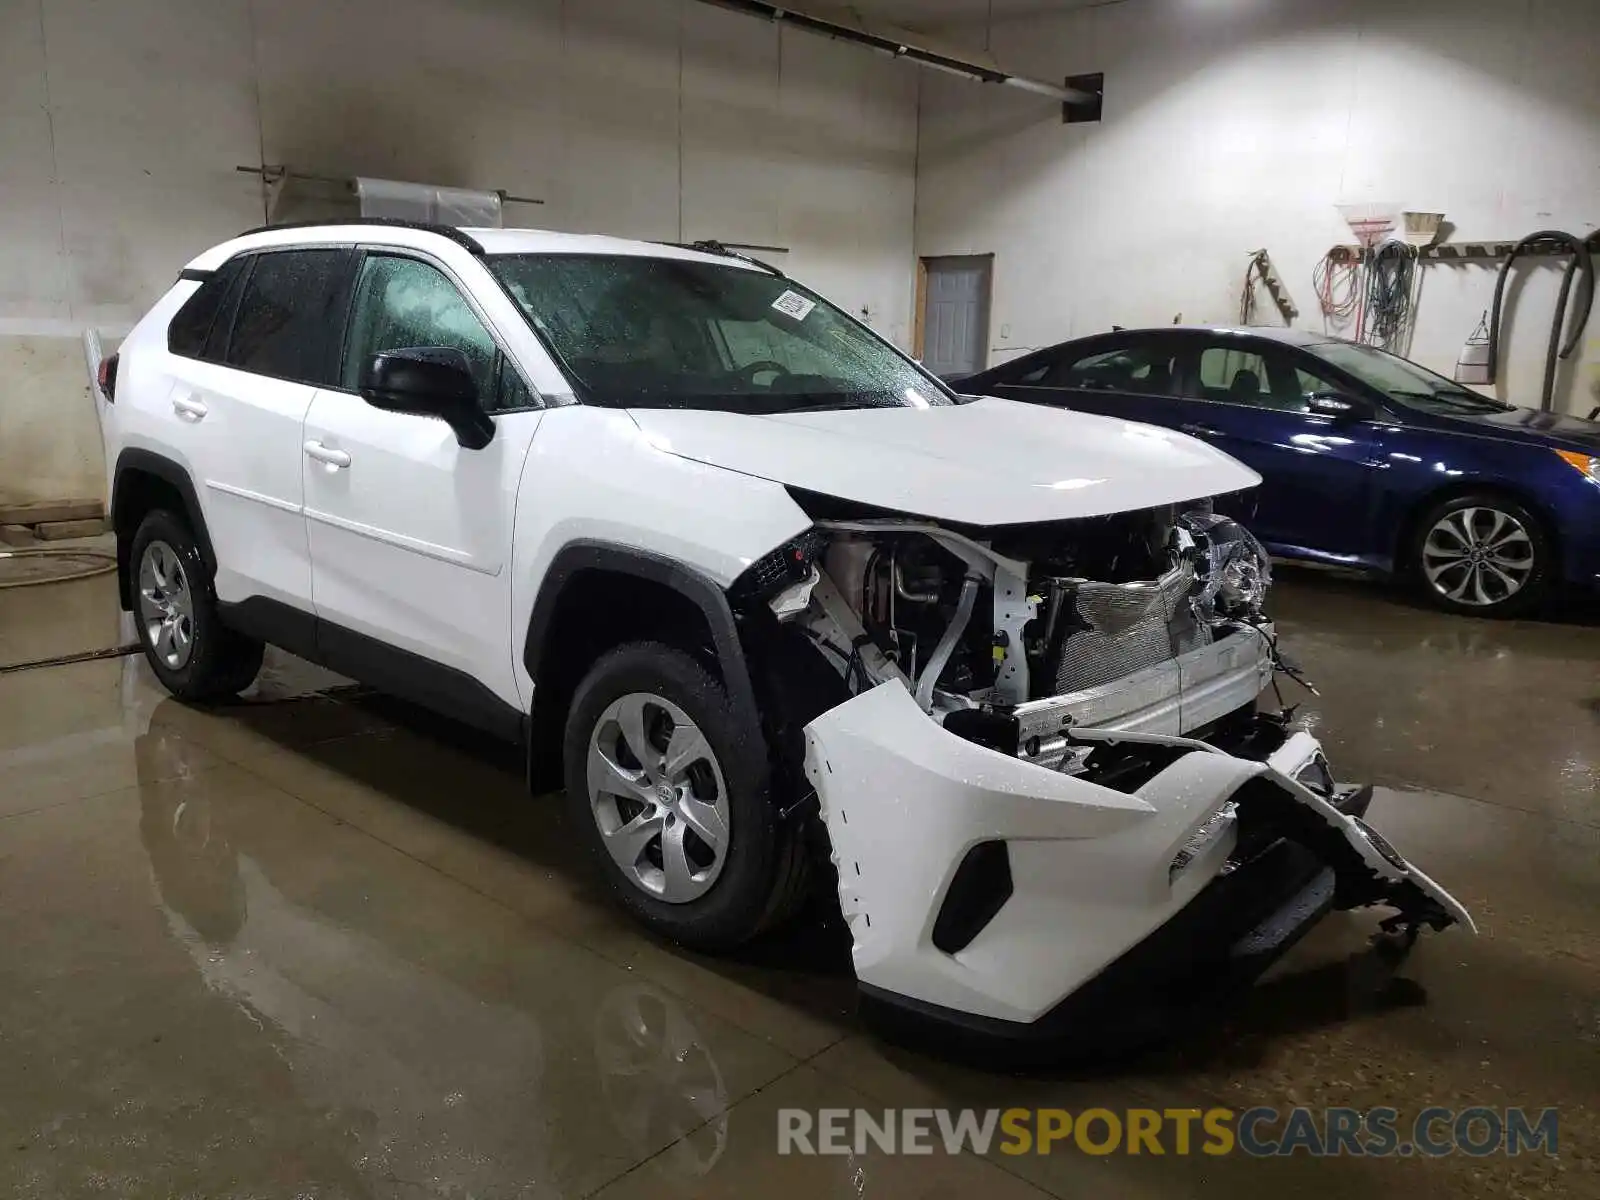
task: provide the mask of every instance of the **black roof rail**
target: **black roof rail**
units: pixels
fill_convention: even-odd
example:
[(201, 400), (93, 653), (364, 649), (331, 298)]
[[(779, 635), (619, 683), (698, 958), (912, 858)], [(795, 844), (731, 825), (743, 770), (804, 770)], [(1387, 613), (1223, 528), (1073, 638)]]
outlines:
[(335, 218), (265, 225), (246, 230), (238, 236), (243, 236), (279, 230), (322, 228), (341, 226), (367, 226), (404, 228), (437, 234), (446, 238), (480, 258), (486, 253), (482, 244), (458, 227), (398, 218), (376, 217), (352, 217), (339, 219)]
[(736, 250), (718, 241), (706, 239), (690, 243), (678, 242), (662, 242), (656, 243), (676, 248), (692, 250), (703, 253), (736, 259), (758, 267), (779, 278), (787, 278), (783, 271), (769, 263)]

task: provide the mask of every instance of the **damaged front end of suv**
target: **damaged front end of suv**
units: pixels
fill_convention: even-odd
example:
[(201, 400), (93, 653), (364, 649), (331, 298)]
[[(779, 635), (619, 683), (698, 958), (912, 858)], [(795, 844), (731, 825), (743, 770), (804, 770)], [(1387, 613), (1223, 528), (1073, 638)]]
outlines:
[(1265, 604), (1272, 579), (1267, 555), (1253, 537), (1204, 498), (1126, 513), (982, 528), (867, 508), (790, 487), (812, 527), (751, 566), (730, 591), (746, 627), (809, 649), (832, 667), (833, 696), (808, 710), (798, 755), (827, 833), (863, 1001), (901, 1026), (1008, 1041), (1036, 1053), (1100, 1051), (1170, 1032), (1206, 1000), (1254, 977), (1330, 910), (1377, 906), (1393, 910), (1383, 926), (1401, 938), (1471, 920), (1460, 905), (1364, 824), (1371, 788), (1338, 786), (1315, 737), (1292, 729), (1289, 712), (1258, 712), (1256, 698), (1286, 670)]

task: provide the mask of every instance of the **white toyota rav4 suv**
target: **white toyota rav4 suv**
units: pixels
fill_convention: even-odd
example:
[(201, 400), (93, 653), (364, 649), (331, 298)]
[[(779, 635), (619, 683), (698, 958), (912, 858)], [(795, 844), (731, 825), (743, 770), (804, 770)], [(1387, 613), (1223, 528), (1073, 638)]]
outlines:
[(839, 309), (776, 270), (712, 244), (678, 247), (584, 236), (360, 221), (254, 231), (199, 255), (102, 368), (100, 394), (122, 587), (155, 674), (179, 698), (217, 700), (250, 684), (267, 642), (527, 745), (533, 789), (562, 783), (579, 831), (619, 900), (651, 928), (700, 949), (734, 947), (797, 908), (813, 878), (837, 885), (864, 1002), (898, 1024), (1047, 1049), (1148, 1034), (1199, 998), (1256, 973), (1329, 909), (1385, 904), (1397, 939), (1471, 918), (1360, 820), (1371, 790), (1335, 786), (1315, 739), (1255, 707), (1279, 660), (1263, 603), (1268, 567), (1255, 540), (1211, 505), (1260, 482), (1249, 469), (1194, 439), (1143, 425), (957, 394)]

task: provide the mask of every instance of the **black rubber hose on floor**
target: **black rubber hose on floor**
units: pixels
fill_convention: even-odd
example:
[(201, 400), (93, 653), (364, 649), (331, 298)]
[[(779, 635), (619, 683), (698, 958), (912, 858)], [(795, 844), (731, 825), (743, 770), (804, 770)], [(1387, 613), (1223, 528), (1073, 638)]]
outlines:
[[(1490, 323), (1490, 339), (1488, 357), (1488, 377), (1490, 383), (1498, 379), (1504, 295), (1511, 273), (1519, 257), (1547, 245), (1572, 255), (1564, 276), (1553, 322), (1540, 407), (1546, 412), (1552, 408), (1557, 361), (1569, 358), (1575, 351), (1586, 328), (1594, 304), (1596, 283), (1594, 263), (1590, 243), (1593, 239), (1583, 240), (1563, 231), (1540, 231), (1522, 239), (1514, 248), (1501, 269), (1496, 286)], [(1567, 309), (1575, 275), (1579, 282), (1578, 297), (1569, 321)], [(1561, 342), (1564, 327), (1567, 332), (1566, 343)]]

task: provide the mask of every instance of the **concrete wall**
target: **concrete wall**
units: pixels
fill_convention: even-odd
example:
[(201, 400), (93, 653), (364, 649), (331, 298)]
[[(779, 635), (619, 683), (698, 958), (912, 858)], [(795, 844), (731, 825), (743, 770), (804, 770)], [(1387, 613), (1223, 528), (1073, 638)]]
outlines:
[[(776, 260), (902, 343), (909, 341), (917, 78), (912, 69), (857, 50), (680, 0), (0, 0), (0, 485), (0, 501), (99, 494), (103, 467), (76, 334), (87, 324), (120, 336), (195, 252), (263, 220), (260, 184), (233, 168), (266, 161), (325, 176), (371, 175), (508, 191), (547, 200), (541, 207), (508, 206), (506, 223), (662, 239), (711, 237), (791, 248)], [(336, 206), (336, 195), (313, 188), (289, 192), (284, 217)]]
[[(1552, 226), (1585, 235), (1600, 223), (1600, 2), (1575, 0), (1126, 0), (1074, 11), (1003, 2), (977, 24), (951, 11), (950, 34), (991, 49), (1009, 68), (1050, 78), (1097, 70), (1107, 73), (1104, 123), (1066, 126), (1050, 102), (929, 75), (922, 88), (916, 243), (918, 254), (996, 253), (992, 362), (1036, 346), (1121, 325), (1236, 319), (1247, 253), (1267, 247), (1311, 328), (1322, 324), (1310, 276), (1329, 246), (1353, 240), (1335, 204), (1398, 200), (1407, 209), (1446, 212), (1458, 240), (1512, 238)], [(1491, 298), (1495, 274), (1488, 267), (1427, 267), (1412, 356), (1447, 374)], [(1559, 273), (1546, 266), (1518, 289), (1504, 397), (1537, 406)], [(1600, 402), (1600, 323), (1597, 317), (1580, 360), (1561, 372), (1558, 405), (1584, 413)], [(1263, 293), (1263, 324), (1277, 317)]]
[[(1459, 238), (1511, 237), (1548, 225), (1585, 233), (1600, 223), (1600, 3), (1584, 0), (1134, 0), (1083, 8), (1025, 0), (877, 0), (864, 8), (906, 22), (921, 16), (1018, 70), (1048, 77), (1104, 69), (1109, 89), (1103, 124), (1065, 127), (1049, 101), (930, 74), (918, 74), (869, 53), (679, 0), (0, 0), (0, 502), (98, 493), (103, 469), (76, 334), (91, 323), (115, 340), (194, 252), (262, 219), (260, 186), (233, 167), (265, 161), (338, 177), (366, 174), (502, 189), (548, 202), (507, 211), (508, 222), (659, 238), (719, 238), (792, 247), (780, 261), (899, 341), (909, 342), (913, 211), (917, 254), (996, 253), (993, 359), (1114, 324), (1233, 318), (1247, 251), (1268, 247), (1311, 326), (1319, 323), (1310, 270), (1330, 245), (1349, 240), (1335, 203), (1383, 199), (1447, 213)], [(1447, 370), (1490, 298), (1493, 274), (1483, 267), (1429, 267), (1412, 353)], [(1506, 396), (1536, 398), (1557, 277), (1543, 268), (1518, 290)], [(1560, 403), (1577, 412), (1600, 403), (1600, 333), (1560, 379)], [(341, 198), (312, 189), (291, 193), (284, 216), (335, 209)]]
[(0, 505), (55, 499), (94, 499), (104, 492), (102, 444), (96, 414), (86, 386), (85, 360), (80, 342), (69, 337), (0, 335)]

